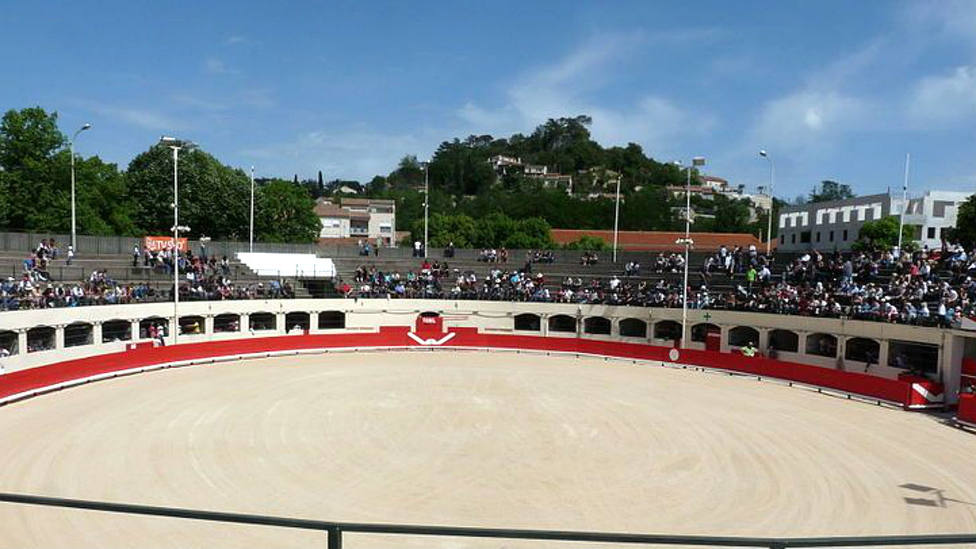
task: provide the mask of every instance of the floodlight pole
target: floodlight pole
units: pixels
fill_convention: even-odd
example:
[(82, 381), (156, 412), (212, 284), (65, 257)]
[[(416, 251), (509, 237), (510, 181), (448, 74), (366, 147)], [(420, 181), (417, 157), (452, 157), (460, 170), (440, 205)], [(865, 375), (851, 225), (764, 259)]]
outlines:
[(179, 318), (178, 314), (179, 300), (179, 234), (181, 230), (190, 231), (189, 227), (183, 227), (179, 226), (178, 173), (179, 151), (183, 148), (193, 148), (195, 144), (188, 141), (184, 141), (171, 137), (164, 136), (160, 138), (160, 143), (169, 147), (173, 152), (173, 186), (174, 190), (173, 203), (174, 218), (172, 252), (174, 284), (173, 292), (174, 300), (173, 344), (178, 344), (179, 326)]
[(901, 214), (899, 217), (899, 224), (898, 243), (897, 247), (898, 253), (898, 257), (900, 260), (902, 253), (902, 245), (904, 221), (905, 216), (908, 210), (908, 205), (907, 192), (909, 181), (910, 153), (906, 153), (903, 189), (903, 201)]
[(251, 166), (250, 175), (250, 220), (249, 243), (249, 252), (253, 253), (254, 235), (254, 195), (255, 191), (254, 184), (254, 166)]
[(771, 234), (773, 211), (774, 201), (773, 192), (775, 176), (775, 167), (773, 159), (766, 150), (760, 150), (759, 155), (765, 158), (769, 161), (770, 169), (770, 180), (768, 194), (770, 201), (769, 208), (767, 214), (767, 236), (766, 255), (769, 256), (771, 252)]
[(173, 174), (174, 190), (174, 205), (173, 246), (172, 250), (173, 254), (174, 278), (174, 318), (173, 341), (174, 345), (178, 343), (179, 325), (178, 307), (179, 303), (179, 220), (178, 193), (178, 161), (180, 146), (171, 146), (173, 153), (173, 162), (174, 170)]
[(618, 176), (616, 184), (616, 198), (614, 222), (613, 244), (612, 261), (615, 264), (617, 260), (618, 238), (619, 214), (620, 204), (620, 192), (621, 178)]
[(71, 198), (71, 245), (73, 250), (77, 253), (76, 234), (76, 187), (75, 164), (75, 158), (74, 143), (80, 133), (93, 127), (90, 123), (86, 123), (74, 133), (69, 143), (70, 151)]
[(424, 258), (428, 259), (428, 243), (429, 231), (428, 227), (429, 217), (429, 162), (424, 162), (424, 183), (425, 181), (424, 201)]
[(682, 319), (682, 330), (680, 346), (683, 349), (687, 348), (687, 342), (688, 328), (687, 324), (688, 302), (689, 293), (688, 289), (690, 250), (693, 242), (690, 236), (690, 224), (691, 220), (690, 211), (691, 177), (692, 171), (696, 166), (705, 166), (705, 161), (704, 157), (693, 157), (691, 165), (687, 166), (686, 195), (686, 207), (685, 211), (686, 223), (685, 237), (677, 242), (683, 244), (685, 248), (683, 282)]

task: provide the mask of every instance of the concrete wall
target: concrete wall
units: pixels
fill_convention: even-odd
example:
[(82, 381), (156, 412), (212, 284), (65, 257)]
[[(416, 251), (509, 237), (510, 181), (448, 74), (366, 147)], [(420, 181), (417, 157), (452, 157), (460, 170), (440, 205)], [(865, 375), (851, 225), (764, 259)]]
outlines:
[[(180, 303), (179, 316), (200, 316), (202, 333), (179, 336), (179, 344), (247, 338), (256, 335), (288, 335), (285, 316), (290, 312), (310, 313), (310, 334), (337, 332), (318, 328), (318, 312), (339, 311), (345, 313), (345, 333), (375, 333), (382, 326), (412, 326), (418, 314), (427, 311), (441, 313), (445, 327), (474, 327), (485, 334), (529, 334), (623, 342), (642, 342), (671, 347), (673, 340), (654, 338), (655, 326), (663, 322), (681, 322), (681, 310), (597, 305), (431, 300), (343, 299), (296, 299), (292, 300), (217, 301)], [(737, 327), (750, 327), (758, 332), (757, 346), (762, 352), (767, 348), (770, 332), (775, 329), (790, 330), (799, 335), (798, 353), (779, 352), (779, 359), (828, 368), (863, 372), (866, 364), (806, 354), (806, 338), (819, 332), (837, 336), (837, 357), (844, 357), (846, 340), (856, 337), (869, 338), (880, 343), (880, 357), (867, 373), (890, 379), (905, 371), (887, 365), (888, 341), (896, 340), (933, 344), (940, 346), (938, 376), (949, 388), (958, 387), (961, 360), (976, 334), (963, 331), (858, 321), (739, 312), (694, 310), (689, 312), (689, 326), (705, 323), (715, 324), (721, 331), (721, 350), (726, 353), (735, 349), (729, 342), (730, 331)], [(17, 333), (18, 345), (17, 353), (2, 360), (7, 372), (124, 350), (125, 342), (102, 342), (102, 325), (111, 319), (131, 322), (132, 341), (139, 341), (139, 322), (146, 318), (157, 317), (168, 326), (168, 334), (175, 333), (173, 303), (158, 303), (6, 312), (0, 315), (0, 331)], [(27, 353), (27, 331), (36, 326), (49, 326), (55, 329), (55, 349)], [(92, 344), (65, 348), (64, 327), (75, 322), (89, 323), (93, 326)], [(647, 335), (643, 338), (620, 336), (620, 321), (628, 317), (647, 322)], [(214, 331), (214, 317), (223, 314), (239, 314), (241, 331), (218, 333)], [(249, 316), (256, 313), (270, 313), (276, 316), (274, 330), (253, 332), (249, 330)], [(539, 332), (515, 331), (514, 316), (523, 313), (537, 314), (541, 319)], [(584, 319), (603, 316), (611, 321), (610, 335), (584, 333)], [(577, 320), (575, 332), (550, 332), (549, 318), (563, 314)], [(704, 350), (704, 343), (689, 341), (688, 348)], [(172, 335), (166, 343), (174, 344)]]

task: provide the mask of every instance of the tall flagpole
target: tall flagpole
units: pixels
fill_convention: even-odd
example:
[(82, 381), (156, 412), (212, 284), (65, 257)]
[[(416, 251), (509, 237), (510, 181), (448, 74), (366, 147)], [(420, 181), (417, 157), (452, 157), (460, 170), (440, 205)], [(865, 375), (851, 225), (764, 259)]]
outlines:
[(900, 259), (902, 252), (902, 246), (904, 219), (908, 211), (908, 205), (907, 192), (909, 180), (910, 153), (906, 153), (903, 189), (903, 202), (899, 225), (898, 244), (897, 248)]

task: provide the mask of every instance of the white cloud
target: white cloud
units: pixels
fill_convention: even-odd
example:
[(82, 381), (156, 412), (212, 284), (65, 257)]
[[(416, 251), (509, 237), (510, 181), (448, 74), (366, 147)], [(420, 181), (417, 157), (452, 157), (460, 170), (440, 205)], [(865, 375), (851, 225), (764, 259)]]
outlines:
[(215, 57), (209, 57), (204, 62), (204, 68), (207, 73), (220, 75), (235, 74), (239, 74), (238, 70), (229, 67), (221, 60)]
[(271, 89), (258, 88), (242, 90), (233, 97), (235, 102), (245, 106), (261, 108), (268, 108), (276, 106), (277, 102), (274, 97), (274, 93)]
[(762, 146), (786, 150), (795, 155), (815, 155), (830, 148), (846, 132), (877, 127), (880, 122), (878, 116), (881, 98), (855, 95), (844, 91), (846, 85), (856, 81), (875, 64), (884, 60), (884, 48), (888, 43), (882, 39), (874, 39), (863, 46), (801, 77), (802, 84), (785, 95), (769, 99), (762, 105), (745, 141), (736, 150), (740, 154)]
[(112, 106), (100, 104), (87, 103), (93, 112), (111, 119), (150, 130), (162, 130), (167, 131), (185, 129), (188, 125), (174, 118), (156, 111), (147, 109)]
[(963, 123), (976, 115), (976, 66), (958, 67), (949, 74), (925, 77), (916, 86), (910, 100), (909, 112), (916, 123), (925, 124), (934, 122), (945, 123)]
[(389, 173), (403, 155), (427, 150), (434, 141), (434, 136), (421, 137), (413, 134), (383, 134), (363, 127), (333, 132), (315, 131), (308, 132), (291, 141), (240, 151), (241, 155), (255, 160), (260, 172), (280, 175), (296, 173), (307, 176), (321, 170), (329, 177), (353, 178), (367, 183), (374, 175)]
[(825, 145), (824, 141), (849, 129), (864, 125), (867, 121), (871, 107), (864, 101), (858, 98), (831, 91), (802, 90), (768, 102), (761, 111), (757, 122), (752, 131), (752, 141), (750, 145), (767, 143), (774, 144), (779, 148), (794, 149), (808, 148), (819, 143)]
[(244, 43), (247, 41), (245, 37), (240, 35), (233, 35), (224, 40), (224, 45), (229, 46)]
[(617, 145), (633, 142), (642, 143), (650, 152), (670, 148), (675, 138), (692, 133), (704, 131), (714, 126), (714, 119), (706, 115), (693, 115), (683, 107), (667, 98), (650, 91), (627, 103), (608, 105), (589, 96), (615, 81), (615, 65), (633, 55), (640, 46), (649, 43), (682, 41), (714, 37), (714, 32), (693, 30), (678, 34), (670, 33), (650, 36), (637, 33), (606, 33), (587, 43), (553, 64), (528, 71), (512, 83), (505, 92), (505, 102), (494, 109), (469, 102), (456, 111), (457, 116), (474, 131), (481, 133), (503, 134), (528, 131), (549, 118), (586, 114), (593, 118), (591, 132), (596, 140), (605, 145)]
[(928, 0), (921, 2), (916, 2), (909, 4), (902, 14), (903, 24), (908, 28), (930, 36), (932, 30), (953, 37), (966, 39), (976, 43), (976, 0)]

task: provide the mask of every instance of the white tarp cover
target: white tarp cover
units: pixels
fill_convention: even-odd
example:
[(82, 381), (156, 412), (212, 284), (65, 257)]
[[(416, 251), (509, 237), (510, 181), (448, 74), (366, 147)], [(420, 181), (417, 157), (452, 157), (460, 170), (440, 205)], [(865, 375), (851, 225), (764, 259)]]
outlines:
[(313, 254), (275, 253), (253, 253), (246, 252), (236, 254), (239, 260), (260, 276), (274, 276), (312, 278), (332, 278), (335, 274), (335, 266), (333, 260), (329, 258), (320, 258)]

